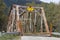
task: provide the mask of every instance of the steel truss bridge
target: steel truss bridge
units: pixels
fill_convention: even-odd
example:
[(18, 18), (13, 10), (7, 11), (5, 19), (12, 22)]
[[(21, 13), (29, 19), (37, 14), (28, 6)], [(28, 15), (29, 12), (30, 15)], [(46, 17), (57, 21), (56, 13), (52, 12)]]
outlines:
[[(7, 32), (19, 32), (22, 33), (24, 36), (25, 34), (44, 34), (44, 35), (47, 34), (47, 35), (50, 35), (50, 32), (49, 32), (49, 27), (48, 27), (47, 20), (46, 20), (44, 9), (43, 7), (34, 7), (34, 6), (32, 6), (32, 9), (30, 8), (30, 10), (32, 10), (32, 11), (29, 11), (28, 6), (15, 5), (15, 4), (12, 6), (8, 17), (10, 18), (8, 19)], [(32, 10), (33, 8), (34, 10)]]

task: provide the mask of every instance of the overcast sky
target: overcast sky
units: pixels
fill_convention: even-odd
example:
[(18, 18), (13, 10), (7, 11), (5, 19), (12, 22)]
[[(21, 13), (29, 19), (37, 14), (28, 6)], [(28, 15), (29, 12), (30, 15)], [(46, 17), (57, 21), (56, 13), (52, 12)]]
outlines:
[(41, 0), (41, 1), (51, 3), (49, 2), (59, 3), (60, 0)]

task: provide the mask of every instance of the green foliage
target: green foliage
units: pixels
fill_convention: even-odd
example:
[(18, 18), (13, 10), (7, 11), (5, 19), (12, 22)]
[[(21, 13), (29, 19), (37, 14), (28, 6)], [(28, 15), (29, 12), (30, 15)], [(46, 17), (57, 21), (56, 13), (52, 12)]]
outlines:
[(2, 40), (13, 40), (17, 39), (17, 35), (11, 34), (4, 34), (6, 35), (2, 35), (0, 38)]
[[(60, 32), (59, 30), (60, 28), (60, 13), (59, 9), (60, 11), (60, 6), (53, 3), (50, 3), (47, 8), (46, 11), (46, 15), (48, 22), (48, 23), (52, 23), (53, 25), (54, 26), (57, 28), (55, 29), (53, 30), (57, 30), (57, 32)], [(54, 28), (54, 27), (53, 27), (53, 28)]]
[(60, 30), (60, 5), (55, 4), (51, 2), (52, 3), (46, 4), (48, 3), (43, 3), (39, 4), (29, 3), (30, 4), (26, 3), (29, 5), (29, 4), (35, 6), (37, 6), (44, 7), (44, 8), (46, 15), (47, 21), (49, 25), (50, 28), (50, 24), (51, 22), (54, 30), (55, 31), (56, 29), (56, 32), (60, 32), (59, 28)]
[[(50, 24), (51, 22), (54, 27), (52, 28), (56, 27), (57, 28), (53, 30), (57, 30), (55, 31), (60, 32), (59, 30), (60, 28), (60, 4), (58, 5), (51, 2), (52, 3), (46, 4), (48, 3), (44, 3), (42, 2), (41, 4), (37, 4), (34, 2), (30, 3), (26, 3), (26, 5), (30, 6), (28, 5), (35, 6), (39, 6), (44, 7), (47, 19), (47, 21), (49, 25), (50, 28)], [(7, 21), (8, 17), (4, 14), (7, 12), (9, 11), (7, 9), (6, 12), (4, 11), (6, 8), (6, 6), (3, 1), (4, 0), (0, 0), (0, 31), (6, 30)], [(38, 26), (39, 26), (39, 25), (38, 24)]]
[(26, 3), (27, 6), (36, 6), (36, 3), (34, 2), (30, 3)]
[(0, 11), (3, 11), (4, 10), (6, 6), (3, 2), (3, 0), (0, 0)]
[(5, 11), (4, 11), (6, 7), (6, 6), (3, 1), (4, 0), (0, 0), (0, 31), (6, 30), (6, 29), (7, 17), (5, 14)]

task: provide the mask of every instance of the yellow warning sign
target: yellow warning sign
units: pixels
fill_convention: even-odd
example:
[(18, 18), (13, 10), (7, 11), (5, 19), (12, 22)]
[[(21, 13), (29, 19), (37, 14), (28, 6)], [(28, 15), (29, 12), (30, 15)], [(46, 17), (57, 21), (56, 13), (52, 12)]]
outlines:
[(31, 6), (28, 6), (27, 9), (30, 13), (31, 12), (35, 9)]

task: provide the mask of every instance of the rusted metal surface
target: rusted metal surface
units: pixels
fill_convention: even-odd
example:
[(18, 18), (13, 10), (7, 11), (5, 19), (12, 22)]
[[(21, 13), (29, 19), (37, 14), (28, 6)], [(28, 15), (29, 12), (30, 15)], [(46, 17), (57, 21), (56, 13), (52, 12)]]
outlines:
[[(41, 21), (40, 22), (42, 23), (40, 24), (41, 26), (39, 26), (39, 33), (41, 32), (42, 34), (44, 29), (43, 27), (43, 23), (44, 23), (45, 26), (44, 27), (46, 28), (46, 31), (44, 32), (49, 33), (49, 28), (48, 27), (47, 21), (45, 16), (45, 13), (43, 7), (33, 7), (34, 8), (34, 11), (31, 12), (27, 11), (27, 8), (28, 6), (15, 5), (15, 3), (12, 8), (11, 12), (10, 11), (9, 22), (8, 21), (7, 30), (8, 32), (14, 32), (14, 31), (21, 32), (23, 35), (24, 33), (36, 33), (37, 32), (38, 25), (39, 23), (38, 23), (38, 20), (40, 20), (41, 17)], [(43, 22), (44, 21), (44, 22)]]

